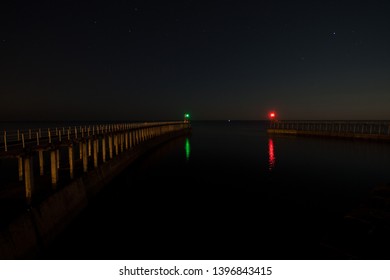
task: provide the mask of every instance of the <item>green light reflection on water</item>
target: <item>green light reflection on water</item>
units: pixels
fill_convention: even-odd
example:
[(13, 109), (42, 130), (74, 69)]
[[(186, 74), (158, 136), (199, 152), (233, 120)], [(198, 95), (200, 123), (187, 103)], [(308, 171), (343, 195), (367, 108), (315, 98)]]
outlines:
[(186, 138), (185, 147), (186, 156), (186, 160), (188, 161), (190, 157), (190, 143), (189, 138)]

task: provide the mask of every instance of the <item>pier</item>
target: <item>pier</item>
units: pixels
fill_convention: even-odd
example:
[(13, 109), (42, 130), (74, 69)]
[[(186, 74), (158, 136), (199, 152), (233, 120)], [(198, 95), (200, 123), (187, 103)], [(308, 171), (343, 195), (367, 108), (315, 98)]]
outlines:
[(24, 258), (35, 255), (61, 232), (86, 206), (89, 200), (94, 196), (112, 179), (134, 160), (152, 148), (175, 137), (188, 133), (190, 126), (188, 121), (175, 121), (171, 122), (152, 122), (111, 124), (54, 128), (19, 130), (13, 132), (5, 131), (0, 142), (0, 159), (3, 163), (18, 163), (9, 166), (17, 166), (17, 176), (0, 188), (0, 201), (4, 202), (1, 208), (2, 212), (0, 226), (0, 259)]
[(328, 120), (321, 121), (283, 120), (271, 120), (267, 132), (271, 134), (306, 136), (333, 137), (355, 139), (378, 140), (381, 141), (390, 141), (390, 121), (326, 121)]

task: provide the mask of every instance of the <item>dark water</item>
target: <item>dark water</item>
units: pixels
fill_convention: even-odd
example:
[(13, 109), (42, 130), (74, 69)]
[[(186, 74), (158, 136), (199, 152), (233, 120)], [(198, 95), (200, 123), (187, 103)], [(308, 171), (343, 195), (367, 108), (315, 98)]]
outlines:
[[(264, 122), (194, 122), (191, 135), (178, 138), (150, 152), (127, 169), (111, 183), (42, 257), (58, 259), (293, 259), (388, 258), (389, 243), (386, 238), (372, 238), (355, 234), (355, 229), (345, 225), (345, 215), (359, 208), (370, 195), (373, 189), (390, 182), (390, 145), (385, 143), (304, 137), (267, 136)], [(356, 232), (363, 230), (359, 226)]]

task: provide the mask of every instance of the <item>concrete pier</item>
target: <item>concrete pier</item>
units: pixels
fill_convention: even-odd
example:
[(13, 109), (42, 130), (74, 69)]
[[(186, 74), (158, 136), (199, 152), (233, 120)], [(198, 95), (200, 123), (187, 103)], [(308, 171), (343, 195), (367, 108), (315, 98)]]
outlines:
[[(119, 157), (128, 151), (132, 151), (136, 147), (141, 144), (165, 135), (179, 131), (188, 129), (190, 124), (183, 122), (154, 122), (152, 123), (141, 123), (85, 127), (64, 128), (30, 129), (26, 131), (20, 130), (15, 131), (15, 134), (4, 132), (3, 142), (0, 141), (0, 158), (16, 158), (18, 169), (18, 181), (21, 182), (25, 181), (25, 195), (29, 201), (34, 198), (34, 191), (32, 187), (34, 184), (34, 179), (32, 166), (32, 159), (36, 158), (39, 165), (39, 169), (40, 181), (44, 180), (45, 160), (49, 171), (50, 181), (49, 189), (53, 190), (57, 189), (61, 180), (75, 180), (77, 168), (83, 173), (88, 173), (92, 168), (88, 165), (93, 165), (93, 169), (98, 169), (100, 165)], [(26, 157), (31, 158), (30, 162), (26, 162)], [(69, 173), (61, 172), (69, 168)], [(47, 161), (45, 159), (45, 153), (49, 156)], [(75, 161), (75, 153), (79, 155)], [(45, 188), (39, 187), (40, 191)], [(29, 135), (25, 139), (24, 135)]]
[(269, 134), (291, 135), (302, 136), (336, 137), (340, 138), (359, 139), (383, 141), (390, 141), (390, 121), (286, 121), (271, 121), (267, 130)]
[[(25, 199), (29, 209), (17, 216), (0, 230), (0, 259), (24, 259), (36, 256), (40, 252), (45, 249), (56, 236), (63, 231), (68, 224), (85, 208), (89, 200), (93, 198), (107, 183), (143, 154), (155, 147), (174, 138), (188, 133), (188, 126), (182, 123), (168, 124), (162, 123), (154, 125), (166, 127), (153, 137), (149, 132), (148, 140), (136, 145), (104, 163), (93, 164), (95, 168), (88, 170), (78, 177), (74, 172), (77, 168), (73, 157), (75, 144), (82, 143), (82, 163), (80, 167), (84, 172), (88, 162), (88, 154), (87, 141), (79, 137), (65, 143), (63, 136), (62, 150), (58, 138), (52, 137), (51, 142), (45, 149), (50, 155), (51, 183), (55, 189), (50, 191), (50, 195), (43, 200), (34, 201), (34, 170), (32, 165), (34, 154), (22, 156), (25, 186)], [(70, 176), (75, 178), (64, 184), (58, 184), (65, 179), (58, 177), (58, 161), (57, 153), (68, 153), (67, 157), (62, 155), (63, 159), (69, 158)], [(113, 134), (111, 132), (92, 141), (94, 158), (99, 158), (96, 144)], [(134, 127), (133, 131), (135, 136), (138, 127)], [(36, 152), (42, 151), (42, 147), (37, 147)], [(11, 159), (14, 154), (7, 154)], [(22, 155), (16, 153), (15, 158)], [(95, 137), (97, 132), (95, 129)]]

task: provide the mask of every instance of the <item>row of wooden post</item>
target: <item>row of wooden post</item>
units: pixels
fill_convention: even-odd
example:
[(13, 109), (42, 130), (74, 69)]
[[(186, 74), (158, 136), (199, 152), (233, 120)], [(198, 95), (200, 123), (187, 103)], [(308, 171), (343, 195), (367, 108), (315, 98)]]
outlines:
[[(82, 168), (84, 173), (88, 172), (88, 161), (91, 156), (93, 159), (93, 167), (98, 168), (100, 162), (105, 163), (107, 160), (107, 155), (111, 159), (129, 149), (145, 141), (169, 132), (172, 132), (187, 127), (187, 124), (181, 123), (176, 124), (170, 124), (159, 126), (131, 129), (124, 131), (113, 132), (105, 134), (86, 137), (77, 141), (70, 141), (66, 143), (68, 153), (69, 175), (70, 179), (74, 179), (74, 170), (75, 166), (74, 153), (74, 147), (78, 142), (79, 158), (82, 162)], [(27, 202), (30, 204), (34, 186), (34, 179), (33, 174), (32, 161), (34, 154), (31, 154), (18, 157), (19, 181), (25, 180), (25, 191)], [(58, 172), (60, 165), (60, 146), (55, 145), (49, 150), (50, 154), (50, 174), (52, 187), (56, 188), (59, 179)], [(44, 175), (44, 148), (37, 147), (36, 151), (38, 155), (39, 167), (40, 176)], [(101, 158), (98, 157), (101, 152)]]

